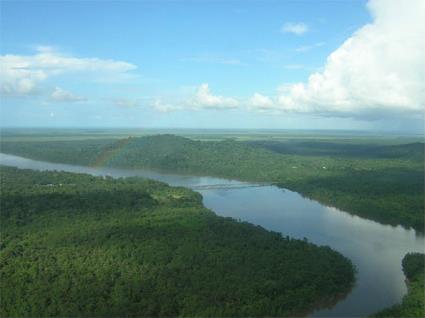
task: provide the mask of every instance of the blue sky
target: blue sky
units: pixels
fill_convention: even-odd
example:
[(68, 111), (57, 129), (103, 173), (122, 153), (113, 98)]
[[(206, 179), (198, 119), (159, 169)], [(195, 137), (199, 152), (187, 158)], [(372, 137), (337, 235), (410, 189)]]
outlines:
[[(401, 91), (390, 101), (379, 96), (370, 101), (360, 96), (345, 93), (357, 90), (341, 82), (340, 78), (349, 78), (352, 84), (364, 65), (360, 65), (354, 70), (335, 70), (334, 66), (326, 66), (328, 57), (368, 24), (374, 24), (374, 18), (380, 15), (392, 22), (386, 13), (392, 11), (379, 4), (369, 6), (366, 1), (292, 1), (1, 1), (1, 63), (3, 71), (1, 85), (1, 126), (69, 126), (239, 128), (287, 128), (386, 129), (389, 125), (395, 129), (403, 129), (406, 125), (418, 129), (422, 126), (420, 110), (422, 105), (414, 88)], [(314, 73), (323, 74), (318, 93), (310, 78)], [(324, 90), (338, 78), (336, 94)], [(397, 70), (396, 81), (410, 75), (401, 70)], [(364, 44), (371, 37), (359, 35), (356, 43)], [(297, 83), (305, 86), (299, 98)], [(386, 90), (389, 85), (397, 85), (390, 75)], [(398, 116), (408, 108), (410, 116)], [(354, 57), (359, 54), (354, 49), (349, 50)], [(386, 72), (385, 65), (376, 72)], [(377, 21), (375, 29), (382, 32)]]

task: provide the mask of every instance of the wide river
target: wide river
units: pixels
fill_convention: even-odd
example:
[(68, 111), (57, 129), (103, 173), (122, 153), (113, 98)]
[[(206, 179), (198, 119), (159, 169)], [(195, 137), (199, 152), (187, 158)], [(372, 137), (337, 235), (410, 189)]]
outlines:
[[(364, 317), (383, 308), (400, 302), (403, 296), (407, 292), (400, 262), (406, 253), (416, 251), (424, 252), (425, 246), (424, 236), (417, 234), (414, 230), (386, 225), (352, 215), (334, 208), (325, 206), (303, 197), (297, 193), (274, 186), (250, 187), (248, 183), (218, 178), (168, 174), (143, 170), (131, 170), (108, 168), (94, 168), (62, 164), (48, 163), (0, 153), (0, 163), (4, 165), (39, 170), (58, 170), (104, 176), (120, 177), (139, 176), (162, 181), (172, 185), (192, 188), (202, 194), (204, 205), (219, 215), (249, 222), (292, 237), (301, 239), (305, 238), (318, 245), (327, 245), (351, 259), (358, 269), (356, 285), (348, 296), (331, 308), (314, 312), (311, 316), (320, 317)], [(212, 189), (199, 189), (206, 185), (224, 185), (230, 188)]]

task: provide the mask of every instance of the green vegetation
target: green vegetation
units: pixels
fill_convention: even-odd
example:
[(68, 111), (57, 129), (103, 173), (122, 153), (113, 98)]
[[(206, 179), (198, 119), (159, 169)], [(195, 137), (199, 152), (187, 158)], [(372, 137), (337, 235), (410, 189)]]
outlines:
[(417, 253), (408, 253), (403, 259), (402, 264), (404, 273), (407, 279), (408, 290), (408, 294), (403, 298), (402, 303), (383, 310), (371, 316), (374, 317), (425, 317), (425, 307), (424, 286), (425, 282), (424, 277), (424, 268), (425, 254)]
[(184, 173), (203, 174), (253, 181), (275, 182), (281, 186), (298, 192), (308, 197), (357, 215), (388, 224), (412, 227), (419, 231), (424, 232), (424, 165), (424, 144), (420, 142), (405, 144), (396, 141), (390, 145), (388, 141), (369, 144), (364, 141), (321, 140), (261, 140), (239, 141), (230, 139), (218, 141), (199, 141), (171, 135), (159, 135), (134, 138), (84, 140), (54, 141), (2, 141), (2, 152), (20, 155), (26, 157), (50, 161), (83, 165), (104, 165), (126, 168), (151, 168)]
[[(163, 183), (137, 178), (115, 179), (60, 172), (43, 172), (0, 167), (1, 178), (0, 307), (0, 317), (101, 316), (287, 316), (300, 315), (330, 302), (349, 291), (354, 281), (354, 270), (350, 261), (328, 247), (318, 247), (306, 241), (295, 240), (253, 225), (217, 216), (202, 206), (200, 195), (185, 188), (170, 187)], [(71, 159), (76, 161), (78, 157), (59, 151), (53, 153), (64, 155), (57, 160)]]
[(423, 134), (384, 134), (375, 132), (371, 132), (332, 130), (308, 130), (262, 129), (258, 130), (252, 129), (171, 129), (163, 128), (159, 129), (147, 128), (46, 128), (0, 128), (0, 134), (4, 140), (11, 141), (52, 141), (69, 140), (106, 139), (121, 139), (129, 137), (138, 137), (151, 135), (170, 134), (189, 138), (194, 140), (211, 141), (218, 141), (230, 138), (239, 141), (287, 141), (291, 142), (296, 141), (327, 141), (340, 143), (357, 144), (392, 145), (411, 143), (418, 142), (423, 142)]

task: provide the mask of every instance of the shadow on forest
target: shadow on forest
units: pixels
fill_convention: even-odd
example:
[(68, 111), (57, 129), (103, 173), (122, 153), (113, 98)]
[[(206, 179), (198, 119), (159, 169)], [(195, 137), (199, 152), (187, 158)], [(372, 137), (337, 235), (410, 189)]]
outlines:
[(247, 144), (267, 149), (277, 153), (307, 156), (330, 156), (356, 158), (385, 158), (392, 159), (403, 158), (412, 160), (415, 159), (420, 159), (424, 157), (425, 143), (414, 143), (398, 145), (355, 144), (347, 143), (311, 141), (296, 142), (298, 141), (249, 141)]

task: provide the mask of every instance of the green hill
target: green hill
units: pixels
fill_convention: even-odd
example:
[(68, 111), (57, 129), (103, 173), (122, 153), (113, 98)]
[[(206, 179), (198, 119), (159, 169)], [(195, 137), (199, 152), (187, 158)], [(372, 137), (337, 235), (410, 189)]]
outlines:
[(399, 145), (359, 145), (323, 142), (262, 142), (246, 143), (232, 140), (216, 141), (198, 141), (171, 135), (158, 135), (136, 138), (129, 138), (118, 140), (91, 140), (36, 142), (2, 142), (2, 151), (27, 157), (50, 161), (86, 165), (103, 165), (126, 168), (151, 168), (169, 171), (241, 179), (239, 180), (273, 182), (328, 205), (334, 206), (348, 212), (384, 223), (412, 227), (419, 231), (424, 232), (424, 205), (423, 196), (424, 190), (423, 143), (418, 143)]

